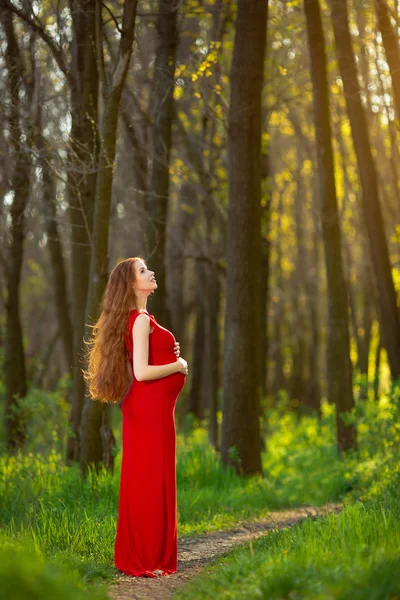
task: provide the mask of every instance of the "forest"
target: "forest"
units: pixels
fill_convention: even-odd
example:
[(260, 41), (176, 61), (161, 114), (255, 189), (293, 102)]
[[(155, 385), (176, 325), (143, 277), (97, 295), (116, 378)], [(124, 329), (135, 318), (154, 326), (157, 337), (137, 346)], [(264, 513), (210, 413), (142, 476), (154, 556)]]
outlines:
[[(400, 309), (400, 2), (387, 0), (0, 0), (0, 453), (0, 586), (10, 599), (150, 598), (387, 599), (400, 597)], [(180, 574), (132, 583), (136, 578), (122, 577), (112, 565), (122, 458), (121, 403), (90, 397), (84, 375), (89, 337), (99, 317), (109, 275), (120, 261), (139, 256), (157, 276), (157, 290), (149, 296), (147, 310), (174, 335), (190, 368), (176, 407), (176, 469)]]

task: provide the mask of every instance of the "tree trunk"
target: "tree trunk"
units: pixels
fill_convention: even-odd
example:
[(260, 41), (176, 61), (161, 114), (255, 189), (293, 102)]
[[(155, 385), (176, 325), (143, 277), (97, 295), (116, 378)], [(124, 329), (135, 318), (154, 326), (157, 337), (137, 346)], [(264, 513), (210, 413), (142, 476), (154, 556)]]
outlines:
[[(38, 153), (38, 161), (42, 174), (42, 198), (45, 220), (45, 228), (48, 239), (47, 243), (51, 265), (55, 308), (58, 322), (59, 333), (62, 340), (67, 368), (72, 374), (73, 356), (73, 330), (68, 299), (67, 277), (62, 242), (57, 222), (56, 187), (52, 170), (49, 164), (51, 152), (48, 142), (43, 134), (42, 111), (41, 103), (39, 100), (37, 108), (34, 137), (35, 143)], [(39, 69), (35, 68), (36, 86), (40, 86), (41, 75)]]
[(328, 331), (328, 400), (336, 405), (337, 444), (340, 451), (345, 451), (356, 446), (356, 433), (353, 425), (347, 425), (343, 422), (342, 414), (352, 410), (354, 403), (352, 384), (352, 367), (350, 357), (350, 350), (347, 289), (342, 260), (342, 246), (338, 212), (332, 147), (329, 100), (326, 67), (325, 45), (321, 19), (319, 0), (304, 0), (311, 65), (311, 74), (313, 89), (315, 132), (317, 144), (320, 184), (321, 214), (327, 276), (329, 320)]
[(204, 365), (206, 353), (205, 340), (205, 304), (204, 291), (206, 287), (205, 272), (205, 264), (201, 261), (197, 261), (195, 267), (196, 293), (196, 316), (194, 340), (193, 353), (193, 361), (192, 376), (190, 394), (188, 398), (188, 412), (191, 412), (198, 419), (204, 419), (204, 379), (206, 374), (204, 369)]
[(292, 276), (293, 298), (292, 302), (293, 328), (292, 356), (291, 391), (290, 395), (291, 405), (297, 413), (305, 411), (305, 399), (306, 385), (305, 376), (307, 365), (307, 344), (305, 314), (302, 298), (302, 293), (307, 271), (307, 260), (304, 236), (304, 219), (306, 199), (306, 188), (302, 172), (304, 160), (304, 150), (301, 136), (296, 149), (297, 165), (296, 190), (294, 200), (295, 222), (296, 256), (296, 265)]
[(373, 305), (370, 300), (374, 296), (369, 282), (367, 278), (363, 283), (362, 287), (363, 293), (363, 305), (361, 321), (361, 325), (362, 331), (358, 340), (358, 366), (360, 373), (364, 374), (368, 377), (370, 348), (372, 339), (373, 311), (372, 312)]
[[(272, 344), (269, 345), (269, 353), (270, 357), (274, 362), (274, 370), (270, 393), (276, 398), (281, 390), (288, 390), (288, 383), (286, 379), (284, 371), (285, 359), (283, 349), (284, 325), (286, 316), (284, 299), (285, 297), (285, 283), (282, 266), (282, 237), (278, 235), (276, 242), (276, 251), (275, 276), (277, 293), (274, 301), (272, 330), (271, 334)], [(277, 210), (279, 217), (275, 226), (279, 232), (281, 230), (283, 205), (283, 194), (282, 191), (279, 195)]]
[(373, 386), (374, 394), (374, 398), (375, 402), (378, 402), (379, 398), (380, 377), (380, 373), (381, 353), (382, 347), (380, 338), (380, 334), (378, 342), (376, 349), (374, 364)]
[[(102, 143), (97, 170), (96, 191), (92, 246), (93, 250), (90, 268), (90, 281), (85, 320), (87, 326), (98, 319), (100, 304), (108, 279), (108, 262), (109, 222), (119, 108), (121, 96), (131, 57), (137, 5), (137, 0), (125, 0), (122, 27), (118, 56), (110, 84), (104, 83), (104, 107), (101, 126), (101, 135)], [(80, 458), (81, 472), (86, 475), (89, 464), (98, 468), (101, 462), (113, 469), (113, 446), (115, 442), (109, 424), (109, 409), (101, 402), (87, 396), (82, 413), (81, 428), (81, 447)], [(91, 334), (90, 327), (86, 326), (85, 337), (87, 342)]]
[(369, 247), (379, 291), (380, 317), (382, 333), (392, 377), (396, 379), (400, 376), (400, 325), (396, 294), (393, 280), (378, 193), (376, 169), (371, 152), (367, 126), (363, 107), (361, 101), (355, 60), (350, 38), (347, 7), (347, 0), (329, 0), (340, 72), (342, 76), (347, 109), (350, 121), (362, 189), (362, 194), (364, 218), (369, 238)]
[(309, 310), (309, 315), (311, 326), (311, 339), (309, 351), (309, 380), (307, 390), (307, 405), (317, 412), (318, 416), (321, 416), (321, 361), (322, 348), (320, 328), (321, 318), (321, 311), (319, 299), (321, 290), (320, 283), (320, 251), (319, 240), (321, 239), (320, 230), (321, 221), (319, 217), (320, 213), (319, 200), (319, 185), (317, 181), (317, 174), (313, 174), (312, 197), (313, 243), (311, 254), (310, 263), (311, 267), (306, 282), (306, 286)]
[(177, 37), (176, 25), (178, 6), (175, 0), (159, 0), (159, 16), (158, 20), (159, 42), (155, 64), (155, 105), (153, 118), (152, 141), (152, 160), (150, 186), (147, 207), (149, 223), (147, 248), (152, 266), (156, 274), (158, 287), (157, 292), (152, 300), (152, 311), (157, 314), (157, 318), (167, 329), (170, 325), (170, 317), (167, 311), (166, 302), (165, 265), (166, 233), (169, 199), (169, 170), (172, 130), (172, 126), (174, 115), (174, 100), (173, 95), (175, 80), (175, 68)]
[[(208, 312), (206, 316), (206, 350), (204, 375), (208, 414), (208, 435), (209, 441), (218, 452), (220, 449), (220, 442), (217, 418), (218, 402), (219, 366), (220, 352), (219, 329), (220, 303), (220, 284), (218, 275), (214, 274), (212, 278), (209, 273), (208, 278), (208, 301), (207, 306)], [(211, 267), (207, 265), (209, 272)]]
[[(184, 358), (186, 356), (185, 349), (186, 345), (185, 341), (187, 332), (187, 318), (184, 293), (185, 285), (185, 276), (187, 272), (187, 267), (184, 255), (184, 251), (189, 243), (189, 237), (196, 215), (194, 208), (192, 208), (193, 196), (193, 189), (189, 182), (185, 181), (180, 187), (176, 210), (175, 219), (170, 221), (170, 230), (168, 238), (168, 242), (171, 246), (168, 250), (168, 270), (170, 275), (169, 280), (171, 284), (168, 295), (170, 306), (172, 325), (172, 331), (174, 331), (176, 340), (180, 342), (181, 353)], [(183, 210), (182, 206), (190, 207), (190, 212)]]
[(72, 18), (71, 68), (72, 78), (70, 94), (71, 114), (71, 132), (68, 151), (69, 160), (68, 169), (68, 190), (69, 218), (71, 229), (72, 313), (74, 341), (74, 352), (71, 412), (69, 418), (72, 435), (67, 442), (67, 463), (79, 461), (80, 447), (80, 428), (82, 409), (85, 396), (85, 383), (81, 372), (82, 366), (81, 358), (85, 350), (83, 340), (85, 328), (85, 313), (88, 291), (90, 264), (92, 249), (93, 210), (95, 199), (96, 173), (98, 150), (97, 116), (98, 90), (99, 81), (95, 48), (95, 24), (96, 0), (70, 0), (70, 7)]
[[(69, 0), (68, 4), (72, 19), (71, 66), (68, 66), (62, 50), (34, 16), (32, 4), (26, 3), (26, 9), (21, 10), (8, 0), (1, 0), (2, 4), (21, 18), (47, 45), (59, 69), (63, 72), (70, 87), (70, 100), (71, 132), (68, 145), (68, 163), (67, 167), (68, 189), (69, 217), (71, 227), (72, 279), (73, 360), (72, 408), (69, 418), (72, 436), (68, 438), (66, 457), (67, 463), (79, 459), (79, 429), (85, 389), (81, 369), (80, 357), (85, 348), (83, 342), (85, 315), (91, 253), (91, 240), (98, 146), (98, 137), (96, 127), (92, 125), (97, 123), (98, 74), (95, 50), (95, 13), (97, 0)], [(63, 31), (59, 31), (60, 38)]]
[[(23, 131), (21, 125), (21, 110), (20, 89), (24, 87), (27, 92), (25, 67), (14, 30), (12, 13), (0, 1), (0, 17), (7, 44), (4, 54), (7, 71), (7, 81), (10, 98), (8, 116), (10, 136), (9, 140), (10, 164), (13, 168), (10, 175), (9, 189), (13, 191), (13, 199), (10, 209), (11, 221), (8, 252), (5, 266), (7, 292), (5, 305), (6, 313), (5, 319), (6, 323), (5, 350), (4, 362), (6, 397), (5, 406), (5, 435), (7, 452), (13, 453), (22, 448), (26, 437), (26, 424), (23, 415), (19, 414), (19, 400), (25, 396), (27, 392), (25, 361), (20, 314), (20, 287), (25, 231), (25, 212), (28, 202), (30, 190), (31, 162), (31, 131)], [(22, 140), (25, 134), (26, 140)]]
[(385, 50), (386, 58), (390, 71), (391, 76), (394, 101), (398, 120), (400, 120), (400, 55), (398, 43), (398, 36), (395, 30), (392, 26), (386, 2), (386, 0), (375, 0), (375, 5), (378, 24), (382, 37), (382, 42)]
[(261, 326), (259, 298), (261, 289), (261, 107), (267, 20), (267, 0), (255, 0), (250, 4), (245, 0), (238, 0), (235, 38), (231, 72), (231, 102), (229, 110), (228, 140), (229, 191), (227, 256), (226, 309), (224, 343), (223, 421), (222, 425), (221, 458), (225, 465), (230, 464), (241, 474), (262, 474), (260, 435), (260, 394), (258, 358), (255, 354), (261, 350)]

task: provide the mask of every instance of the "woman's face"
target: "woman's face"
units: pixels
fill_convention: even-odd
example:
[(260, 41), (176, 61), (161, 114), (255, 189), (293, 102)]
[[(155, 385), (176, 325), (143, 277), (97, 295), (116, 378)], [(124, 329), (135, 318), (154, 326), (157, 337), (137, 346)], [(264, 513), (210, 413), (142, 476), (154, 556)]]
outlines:
[(142, 260), (137, 260), (134, 265), (135, 271), (135, 275), (136, 279), (133, 285), (136, 292), (140, 292), (151, 291), (157, 289), (157, 284), (155, 279), (155, 275), (154, 271), (149, 270), (146, 265)]

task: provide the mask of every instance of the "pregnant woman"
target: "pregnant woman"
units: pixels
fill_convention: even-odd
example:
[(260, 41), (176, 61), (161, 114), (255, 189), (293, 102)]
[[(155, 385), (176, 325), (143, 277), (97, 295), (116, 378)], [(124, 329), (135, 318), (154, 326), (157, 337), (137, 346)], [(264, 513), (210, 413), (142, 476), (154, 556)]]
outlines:
[[(110, 402), (118, 402), (117, 386), (120, 401), (126, 389), (126, 367), (132, 380), (122, 402), (122, 458), (118, 518), (114, 552), (115, 567), (129, 576), (153, 577), (175, 573), (177, 569), (177, 518), (175, 406), (188, 374), (187, 362), (179, 356), (179, 344), (171, 332), (159, 324), (146, 308), (147, 299), (157, 288), (154, 272), (148, 269), (142, 257), (134, 257), (120, 262), (112, 271), (103, 298), (101, 315), (94, 329), (86, 376), (91, 396)], [(107, 340), (107, 328), (113, 320), (119, 335), (111, 334)], [(110, 355), (123, 362), (123, 368), (115, 359), (114, 372), (111, 368)]]

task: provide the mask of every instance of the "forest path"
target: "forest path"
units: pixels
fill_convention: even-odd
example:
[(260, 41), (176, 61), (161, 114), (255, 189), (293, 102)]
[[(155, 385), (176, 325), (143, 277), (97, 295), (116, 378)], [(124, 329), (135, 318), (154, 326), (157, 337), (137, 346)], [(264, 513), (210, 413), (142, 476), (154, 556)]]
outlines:
[(175, 592), (189, 580), (203, 570), (210, 560), (232, 549), (234, 545), (243, 543), (264, 535), (270, 530), (291, 527), (299, 521), (306, 518), (323, 516), (331, 512), (340, 512), (344, 505), (340, 503), (329, 503), (320, 507), (304, 506), (278, 511), (272, 511), (267, 517), (251, 522), (243, 521), (234, 528), (178, 539), (178, 571), (170, 575), (151, 578), (143, 577), (131, 577), (123, 574), (117, 575), (109, 590), (109, 596), (111, 600), (170, 600)]

